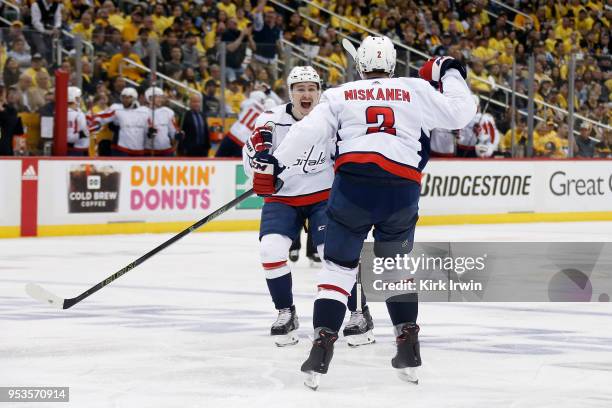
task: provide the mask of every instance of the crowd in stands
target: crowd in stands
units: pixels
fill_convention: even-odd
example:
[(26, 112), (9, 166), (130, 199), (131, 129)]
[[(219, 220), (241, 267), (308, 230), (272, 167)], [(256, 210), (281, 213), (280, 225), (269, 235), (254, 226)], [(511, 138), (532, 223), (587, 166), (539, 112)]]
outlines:
[[(119, 2), (111, 0), (7, 0), (17, 6), (19, 12), (0, 2), (0, 15), (10, 20), (9, 25), (0, 21), (0, 106), (10, 99), (17, 112), (53, 111), (53, 70), (61, 68), (70, 72), (73, 84), (82, 83), (84, 111), (101, 112), (120, 99), (121, 91), (127, 86), (136, 86), (140, 93), (151, 85), (150, 74), (138, 66), (152, 67), (160, 73), (201, 93), (203, 113), (209, 117), (237, 113), (250, 88), (257, 81), (269, 84), (280, 97), (287, 100), (282, 71), (282, 61), (301, 66), (304, 62), (290, 58), (285, 40), (313, 55), (326, 86), (335, 86), (346, 80), (350, 64), (341, 45), (342, 34), (361, 40), (367, 34), (366, 27), (430, 55), (451, 55), (468, 65), (470, 86), (475, 93), (509, 103), (509, 95), (501, 87), (511, 88), (512, 64), (516, 63), (516, 90), (527, 95), (528, 76), (527, 61), (532, 54), (535, 59), (536, 99), (568, 110), (570, 54), (576, 55), (576, 76), (573, 102), (576, 113), (600, 123), (612, 125), (612, 82), (609, 46), (612, 9), (602, 0), (517, 0), (506, 2), (525, 13), (520, 15), (486, 0), (461, 1), (379, 0), (313, 0), (311, 4), (299, 0), (277, 1), (255, 0), (159, 0), (151, 2)], [(566, 115), (536, 103), (537, 120), (534, 135), (535, 155), (548, 157), (565, 157), (569, 132)], [(612, 136), (611, 131), (577, 120), (577, 152), (586, 156), (611, 157)], [(481, 107), (493, 114), (503, 137), (499, 149), (508, 152), (512, 110), (481, 100)], [(191, 93), (166, 81), (163, 85), (169, 98), (188, 107)], [(516, 141), (524, 146), (526, 138), (526, 117), (516, 112)], [(76, 33), (88, 43), (83, 49), (81, 60), (76, 62), (74, 46)], [(517, 109), (526, 113), (527, 101), (517, 97)], [(225, 72), (221, 71), (221, 49), (225, 49)], [(223, 74), (227, 84), (223, 98), (220, 85)], [(67, 50), (58, 62), (58, 46)], [(398, 59), (407, 58), (402, 49), (398, 48)], [(83, 78), (76, 80), (77, 62)], [(136, 65), (126, 63), (125, 58), (132, 60)]]

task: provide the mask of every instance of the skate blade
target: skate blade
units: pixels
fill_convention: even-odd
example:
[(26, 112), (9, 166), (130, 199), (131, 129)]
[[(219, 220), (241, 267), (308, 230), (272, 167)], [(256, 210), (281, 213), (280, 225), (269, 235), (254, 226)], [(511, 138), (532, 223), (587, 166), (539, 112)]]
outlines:
[(313, 371), (309, 371), (308, 373), (307, 371), (307, 377), (303, 384), (314, 391), (318, 389), (320, 383), (320, 379), (322, 374)]
[(416, 385), (418, 385), (419, 381), (416, 372), (416, 367), (406, 367), (408, 368), (396, 369), (396, 372), (399, 378), (403, 381)]
[(285, 335), (276, 335), (272, 336), (277, 347), (284, 347), (294, 345), (298, 343), (299, 339), (296, 332), (291, 332)]
[(375, 338), (371, 329), (365, 333), (357, 335), (346, 336), (347, 343), (350, 347), (355, 348), (361, 346), (375, 343)]

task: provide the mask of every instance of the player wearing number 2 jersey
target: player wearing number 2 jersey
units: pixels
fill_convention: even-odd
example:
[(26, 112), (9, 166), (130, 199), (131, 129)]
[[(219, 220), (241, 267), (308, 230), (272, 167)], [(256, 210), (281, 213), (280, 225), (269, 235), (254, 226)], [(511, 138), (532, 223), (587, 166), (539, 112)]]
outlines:
[[(334, 146), (330, 140), (321, 139), (318, 143), (306, 146), (293, 162), (294, 166), (282, 175), (284, 183), (281, 189), (266, 197), (261, 217), (260, 238), (261, 259), (267, 283), (275, 308), (279, 311), (277, 321), (272, 325), (271, 333), (277, 346), (294, 345), (298, 339), (296, 331), (298, 327), (298, 320), (293, 302), (291, 269), (287, 261), (291, 244), (299, 235), (303, 225), (307, 220), (314, 247), (321, 255), (327, 220), (325, 213), (329, 192), (333, 179), (333, 160)], [(252, 173), (253, 157), (262, 152), (273, 152), (282, 143), (287, 133), (315, 107), (319, 100), (321, 89), (319, 74), (311, 67), (294, 67), (288, 76), (287, 83), (292, 103), (281, 105), (261, 114), (257, 119), (255, 131), (244, 147), (245, 171)], [(344, 334), (349, 337), (348, 342), (353, 345), (361, 345), (373, 342), (371, 318), (364, 307), (364, 312), (351, 317), (349, 324), (359, 325)]]
[[(374, 227), (375, 251), (377, 256), (392, 256), (400, 250), (411, 251), (418, 214), (421, 174), (428, 160), (430, 131), (434, 128), (458, 129), (464, 127), (474, 116), (476, 108), (465, 80), (465, 69), (454, 58), (442, 57), (430, 60), (420, 70), (421, 78), (391, 78), (395, 68), (396, 54), (393, 44), (387, 37), (366, 37), (356, 54), (356, 65), (363, 79), (325, 91), (320, 102), (307, 117), (293, 126), (273, 155), (262, 155), (256, 159), (258, 171), (255, 175), (256, 192), (267, 191), (266, 181), (274, 186), (276, 175), (295, 170), (294, 161), (306, 149), (327, 140), (335, 140), (337, 148), (335, 167), (336, 173), (328, 202), (323, 268), (318, 277), (319, 292), (314, 304), (313, 325), (315, 329), (313, 345), (309, 356), (302, 366), (302, 371), (308, 374), (306, 385), (316, 390), (321, 374), (326, 373), (346, 308), (347, 298), (355, 282), (361, 249), (369, 231)], [(403, 380), (417, 382), (415, 368), (421, 364), (419, 351), (416, 294), (406, 293), (401, 295), (387, 294), (385, 303), (396, 331), (397, 353), (391, 363)], [(428, 81), (435, 82), (443, 93), (433, 88)]]

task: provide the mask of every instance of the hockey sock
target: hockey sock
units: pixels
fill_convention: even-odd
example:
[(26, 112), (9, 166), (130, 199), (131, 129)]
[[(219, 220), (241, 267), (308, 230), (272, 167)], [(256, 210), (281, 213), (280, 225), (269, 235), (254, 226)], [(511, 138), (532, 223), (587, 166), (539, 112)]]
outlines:
[(278, 310), (291, 307), (293, 305), (292, 284), (292, 276), (290, 272), (284, 275), (277, 278), (271, 279), (266, 279), (267, 285), (276, 309)]
[[(356, 305), (357, 307), (357, 284), (355, 283), (351, 291), (351, 294), (349, 298), (348, 296), (347, 308), (348, 306), (349, 311), (353, 312), (357, 310)], [(366, 305), (366, 301), (365, 292), (364, 294), (362, 290), (361, 299), (361, 304), (362, 302), (361, 308), (363, 311), (363, 307)]]
[(418, 314), (418, 295), (413, 293), (411, 294), (406, 294), (390, 297), (392, 298), (387, 299), (386, 303), (389, 315), (392, 322), (395, 325), (408, 322), (416, 322)]
[(337, 300), (322, 298), (317, 300), (314, 302), (313, 321), (313, 328), (318, 328), (325, 327), (335, 331), (339, 331), (346, 313), (346, 308), (345, 304)]

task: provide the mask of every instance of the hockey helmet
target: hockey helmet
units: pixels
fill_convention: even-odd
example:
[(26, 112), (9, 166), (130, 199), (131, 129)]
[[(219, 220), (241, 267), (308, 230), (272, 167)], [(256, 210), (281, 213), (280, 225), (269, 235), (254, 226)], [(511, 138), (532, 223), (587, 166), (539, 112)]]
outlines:
[[(287, 87), (289, 94), (291, 103), (295, 104), (293, 99), (292, 86), (296, 84), (302, 83), (311, 82), (316, 84), (318, 89), (318, 95), (320, 97), (321, 89), (321, 80), (319, 75), (313, 67), (309, 66), (296, 66), (291, 70), (287, 79)], [(318, 103), (318, 96), (314, 103), (314, 104)]]
[(386, 36), (368, 36), (363, 41), (357, 51), (356, 61), (357, 69), (363, 80), (365, 73), (380, 71), (389, 74), (389, 76), (393, 75), (396, 63), (396, 50), (391, 40)]
[(314, 82), (321, 90), (321, 80), (319, 75), (313, 67), (309, 66), (295, 66), (290, 72), (287, 79), (287, 87), (290, 92), (293, 85), (299, 83), (310, 82)]
[(144, 95), (147, 102), (151, 103), (154, 95), (157, 96), (164, 96), (164, 90), (158, 87), (151, 87), (146, 90)]
[(122, 90), (120, 95), (121, 97), (126, 96), (128, 96), (134, 98), (135, 100), (138, 99), (138, 95), (137, 90), (131, 87), (127, 87)]
[(77, 87), (73, 86), (69, 86), (68, 89), (68, 93), (67, 100), (68, 98), (68, 103), (77, 103), (79, 98), (82, 96), (82, 91)]

